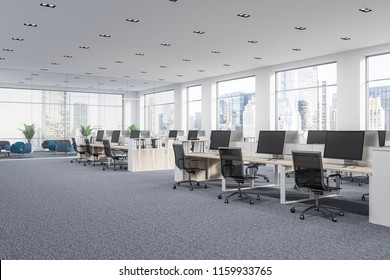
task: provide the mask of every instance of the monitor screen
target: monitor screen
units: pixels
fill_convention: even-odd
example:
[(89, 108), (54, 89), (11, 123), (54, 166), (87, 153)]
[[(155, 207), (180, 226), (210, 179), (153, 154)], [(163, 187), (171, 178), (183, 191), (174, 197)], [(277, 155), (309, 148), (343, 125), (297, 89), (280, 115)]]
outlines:
[(348, 160), (362, 160), (365, 131), (328, 131), (325, 144), (324, 153), (325, 158), (341, 159)]
[(140, 137), (143, 138), (150, 138), (151, 136), (150, 131), (148, 130), (141, 130), (140, 133)]
[(274, 155), (283, 155), (284, 146), (285, 140), (285, 131), (260, 131), (259, 134), (257, 149), (257, 153), (269, 154)]
[(178, 131), (176, 130), (169, 130), (168, 138), (177, 138), (178, 134)]
[(189, 129), (188, 134), (187, 140), (193, 140), (198, 138), (198, 130), (190, 130)]
[(378, 131), (365, 131), (364, 142), (364, 146), (371, 147), (379, 147), (379, 142)]
[(102, 142), (103, 140), (104, 134), (104, 130), (99, 130), (97, 131), (96, 142)]
[(210, 140), (210, 145), (209, 150), (218, 150), (220, 146), (221, 147), (229, 147), (230, 141), (231, 131), (223, 130), (213, 130), (211, 131)]
[(140, 131), (138, 130), (134, 130), (130, 132), (130, 138), (140, 138)]
[(120, 134), (120, 130), (113, 130), (113, 132), (111, 138), (111, 143), (119, 143)]
[(310, 130), (308, 131), (307, 142), (305, 143), (310, 144), (325, 144), (326, 139), (327, 131), (321, 130)]
[(384, 131), (378, 131), (378, 135), (379, 145), (381, 147), (385, 146), (386, 138), (386, 131), (382, 130)]

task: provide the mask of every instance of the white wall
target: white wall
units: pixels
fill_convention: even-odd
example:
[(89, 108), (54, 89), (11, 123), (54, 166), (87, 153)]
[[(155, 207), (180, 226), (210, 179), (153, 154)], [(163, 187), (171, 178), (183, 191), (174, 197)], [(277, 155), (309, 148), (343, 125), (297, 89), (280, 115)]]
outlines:
[(160, 91), (174, 88), (175, 92), (175, 98), (178, 102), (175, 103), (175, 128), (180, 129), (187, 129), (186, 118), (182, 116), (183, 111), (183, 107), (181, 103), (183, 93), (184, 95), (187, 87), (197, 85), (202, 85), (202, 125), (206, 132), (216, 128), (216, 83), (219, 81), (256, 75), (256, 129), (275, 129), (275, 71), (283, 70), (333, 62), (337, 62), (337, 121), (336, 125), (338, 130), (354, 130), (365, 129), (366, 125), (366, 94), (365, 79), (366, 75), (365, 56), (390, 52), (390, 44), (383, 45), (319, 57), (283, 64), (264, 67), (249, 71), (242, 72), (189, 82), (173, 86), (156, 89), (155, 91)]

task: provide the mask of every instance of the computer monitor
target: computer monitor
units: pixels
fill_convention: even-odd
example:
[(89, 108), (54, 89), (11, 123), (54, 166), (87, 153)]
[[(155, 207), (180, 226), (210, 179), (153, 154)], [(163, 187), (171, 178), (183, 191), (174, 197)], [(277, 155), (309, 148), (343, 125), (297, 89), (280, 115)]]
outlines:
[(259, 135), (257, 149), (256, 153), (266, 154), (270, 154), (274, 158), (281, 158), (283, 154), (285, 139), (286, 132), (284, 131), (279, 131), (263, 130), (259, 132)]
[(176, 130), (169, 130), (168, 138), (177, 138), (178, 134), (178, 131)]
[(148, 130), (141, 130), (140, 133), (140, 137), (143, 138), (150, 138), (151, 136), (150, 131)]
[(99, 130), (98, 129), (96, 138), (95, 142), (102, 142), (103, 140), (104, 134), (104, 130)]
[(120, 134), (120, 130), (113, 130), (113, 132), (111, 138), (111, 143), (119, 143)]
[(198, 130), (189, 130), (188, 133), (187, 140), (193, 140), (198, 139)]
[(130, 138), (135, 138), (133, 139), (137, 138), (140, 138), (140, 131), (138, 130), (134, 130), (130, 132)]
[(386, 138), (386, 131), (384, 130), (380, 130), (382, 131), (378, 131), (378, 137), (379, 145), (380, 147), (384, 147), (385, 146)]
[(210, 139), (210, 143), (209, 150), (218, 150), (220, 146), (221, 147), (229, 147), (230, 141), (231, 131), (225, 130), (212, 130), (211, 132)]
[(365, 131), (328, 131), (327, 134), (324, 151), (324, 158), (343, 159), (346, 165), (352, 165), (356, 164), (355, 160), (356, 161), (362, 160)]
[(323, 130), (310, 130), (308, 131), (307, 142), (305, 143), (310, 144), (325, 144), (326, 140), (327, 131)]

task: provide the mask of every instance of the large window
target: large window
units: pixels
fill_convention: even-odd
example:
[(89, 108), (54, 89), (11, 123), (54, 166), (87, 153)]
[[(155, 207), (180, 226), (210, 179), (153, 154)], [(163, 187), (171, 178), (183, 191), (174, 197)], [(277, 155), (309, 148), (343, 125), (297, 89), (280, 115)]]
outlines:
[(157, 92), (159, 93), (145, 94), (144, 99), (145, 129), (150, 131), (152, 136), (168, 136), (169, 129), (173, 129), (174, 123), (174, 90), (168, 90), (170, 91)]
[(247, 77), (238, 79), (223, 81), (217, 83), (217, 98), (218, 96), (217, 105), (218, 103), (217, 118), (218, 123), (217, 125), (217, 129), (222, 130), (243, 131), (244, 138), (251, 138), (255, 137), (255, 77)]
[(318, 65), (296, 69), (276, 72), (276, 127), (280, 130), (297, 130), (303, 133), (309, 130), (332, 130), (336, 128), (337, 77), (337, 63), (330, 63), (328, 64)]
[(12, 142), (25, 140), (22, 133), (18, 128), (23, 128), (23, 124), (29, 124), (34, 123), (36, 127), (36, 132), (32, 142), (34, 148), (39, 148), (43, 140), (48, 139), (67, 139), (80, 136), (79, 131), (80, 125), (90, 125), (94, 130), (101, 129), (109, 130), (122, 129), (122, 95), (116, 94), (100, 94), (73, 92), (36, 90), (11, 89), (0, 88), (0, 138)]
[(367, 58), (367, 85), (368, 101), (367, 103), (368, 107), (367, 128), (373, 130), (390, 130), (390, 54), (383, 54), (381, 55), (371, 56)]
[(191, 130), (200, 130), (202, 125), (201, 122), (202, 118), (201, 109), (202, 89), (200, 85), (196, 86), (192, 86), (187, 88), (187, 101), (188, 123), (188, 129)]

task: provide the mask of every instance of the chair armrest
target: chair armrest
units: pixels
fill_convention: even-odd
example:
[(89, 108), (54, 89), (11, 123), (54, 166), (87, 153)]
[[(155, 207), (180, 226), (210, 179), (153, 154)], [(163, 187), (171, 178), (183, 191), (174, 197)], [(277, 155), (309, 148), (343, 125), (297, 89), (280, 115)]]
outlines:
[[(256, 178), (256, 176), (258, 169), (258, 165), (252, 165), (254, 164), (249, 165), (245, 164), (242, 166), (246, 166), (245, 171), (245, 176), (249, 178)], [(248, 170), (250, 171), (250, 175), (248, 174)]]

